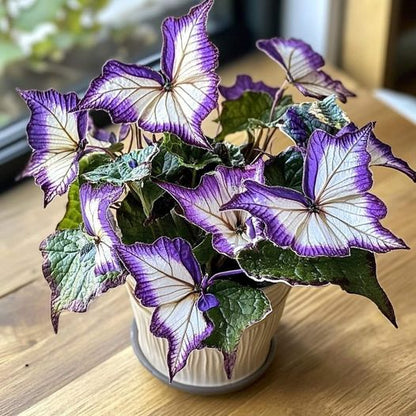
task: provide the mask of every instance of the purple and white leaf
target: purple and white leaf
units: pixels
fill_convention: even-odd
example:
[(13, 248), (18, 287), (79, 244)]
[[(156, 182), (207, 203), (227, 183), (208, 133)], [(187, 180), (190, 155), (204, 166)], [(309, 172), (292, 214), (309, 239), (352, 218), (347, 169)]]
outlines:
[[(371, 157), (370, 166), (382, 166), (392, 168), (402, 172), (405, 174), (415, 182), (416, 182), (416, 172), (412, 169), (410, 167), (407, 162), (395, 156), (394, 155), (390, 146), (384, 143), (376, 137), (373, 131), (369, 134), (367, 149)], [(337, 136), (341, 136), (347, 133), (353, 132), (357, 130), (357, 126), (353, 123), (350, 123), (338, 132)]]
[(202, 341), (210, 335), (213, 329), (213, 324), (205, 318), (204, 313), (198, 308), (198, 301), (199, 295), (194, 293), (189, 295), (177, 302), (164, 305), (157, 308), (153, 315), (150, 330), (157, 337), (167, 338), (169, 343), (168, 361), (170, 380), (185, 366), (190, 353), (194, 350), (199, 348)]
[(115, 250), (120, 241), (114, 229), (115, 222), (110, 210), (110, 206), (119, 199), (123, 191), (123, 187), (115, 187), (108, 184), (95, 188), (90, 183), (84, 183), (80, 189), (80, 203), (83, 220), (86, 233), (93, 238), (96, 246), (95, 263), (95, 272), (97, 276), (111, 272), (121, 272), (122, 268), (120, 264)]
[(368, 167), (370, 157), (367, 151), (367, 141), (373, 126), (369, 124), (360, 130), (337, 137), (332, 136), (323, 131), (318, 130), (313, 133), (309, 141), (305, 159), (303, 183), (303, 193), (283, 187), (268, 187), (254, 181), (245, 182), (247, 191), (234, 197), (223, 209), (243, 209), (262, 220), (266, 224), (266, 236), (277, 245), (283, 247), (289, 247), (299, 255), (308, 257), (323, 256), (349, 256), (351, 246), (375, 252), (386, 252), (394, 249), (407, 248), (406, 244), (381, 225), (379, 221), (386, 216), (386, 207), (378, 198), (367, 192), (372, 187), (372, 178)]
[(78, 172), (78, 162), (83, 154), (86, 145), (87, 111), (72, 113), (78, 104), (79, 100), (75, 93), (61, 94), (52, 89), (47, 91), (28, 90), (19, 92), (31, 111), (31, 117), (27, 127), (28, 142), (33, 151), (31, 158), (22, 176), (33, 176), (36, 182), (45, 193), (44, 203), (45, 207), (57, 195), (61, 195), (65, 193), (72, 182), (76, 179)]
[(202, 288), (203, 279), (200, 267), (192, 252), (192, 248), (185, 240), (178, 238), (172, 240), (162, 236), (152, 244), (137, 243), (130, 246), (119, 245), (118, 253), (126, 267), (137, 283), (135, 293), (144, 306), (157, 308), (153, 312), (150, 329), (155, 336), (168, 339), (169, 347), (167, 361), (171, 380), (185, 365), (190, 353), (200, 347), (202, 341), (208, 337), (214, 329), (213, 324), (204, 316), (207, 310), (218, 305), (214, 295), (204, 293), (206, 288)]
[(316, 70), (298, 80), (293, 82), (293, 83), (304, 96), (314, 97), (320, 99), (335, 94), (341, 102), (346, 103), (348, 97), (353, 97), (356, 95), (345, 88), (341, 81), (332, 79), (327, 73), (321, 70)]
[(192, 189), (165, 182), (158, 182), (159, 186), (171, 194), (182, 208), (186, 219), (206, 231), (213, 234), (212, 244), (214, 249), (227, 256), (234, 257), (239, 250), (250, 247), (263, 237), (263, 230), (261, 222), (254, 218), (246, 212), (239, 210), (224, 212), (220, 211), (221, 206), (227, 202), (235, 195), (244, 190), (244, 181), (250, 179), (263, 183), (264, 162), (260, 159), (255, 164), (240, 168), (231, 168), (223, 166), (218, 166), (213, 174), (206, 174), (202, 177), (201, 182), (197, 188)]
[(201, 129), (201, 123), (217, 105), (219, 79), (215, 72), (218, 62), (218, 53), (214, 45), (209, 41), (206, 28), (208, 13), (212, 6), (214, 0), (207, 0), (189, 10), (188, 14), (179, 18), (166, 18), (162, 25), (163, 45), (160, 73), (146, 66), (124, 64), (113, 59), (104, 65), (102, 75), (92, 82), (78, 109), (102, 109), (109, 112), (114, 123), (137, 123), (143, 129), (154, 133), (167, 132), (175, 134), (188, 144), (204, 148), (211, 148)]
[(340, 81), (334, 80), (324, 71), (319, 70), (325, 63), (322, 57), (318, 53), (314, 52), (310, 45), (300, 40), (292, 39), (274, 38), (257, 41), (257, 47), (280, 65), (286, 72), (287, 80), (295, 86), (306, 96), (314, 97), (321, 99), (334, 93), (342, 102), (346, 102), (347, 97), (356, 96), (352, 92), (346, 89)]
[(236, 100), (241, 97), (242, 94), (247, 91), (259, 92), (263, 92), (269, 94), (273, 99), (279, 90), (279, 88), (270, 87), (263, 82), (262, 81), (254, 82), (251, 76), (245, 74), (241, 74), (236, 77), (235, 85), (228, 87), (220, 85), (219, 87), (219, 91), (223, 97), (227, 100)]
[(195, 287), (201, 286), (202, 280), (202, 273), (199, 265), (192, 253), (192, 250), (189, 245), (185, 240), (178, 238), (171, 240), (165, 237), (161, 237), (155, 243), (151, 244), (137, 243), (130, 246), (119, 245), (118, 250), (121, 258), (138, 284), (136, 287), (136, 295), (145, 307), (155, 307), (169, 303), (176, 302), (195, 290)]

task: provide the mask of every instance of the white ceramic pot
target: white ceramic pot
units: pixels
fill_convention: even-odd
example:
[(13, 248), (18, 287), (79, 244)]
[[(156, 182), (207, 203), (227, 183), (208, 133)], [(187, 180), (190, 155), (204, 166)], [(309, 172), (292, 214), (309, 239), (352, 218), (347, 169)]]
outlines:
[[(260, 377), (271, 363), (275, 352), (275, 343), (273, 339), (283, 312), (285, 303), (290, 287), (282, 283), (278, 283), (267, 287), (263, 289), (272, 304), (272, 312), (260, 322), (252, 326), (243, 333), (239, 346), (236, 361), (231, 380), (227, 378), (223, 366), (223, 356), (218, 350), (210, 348), (195, 350), (190, 354), (186, 366), (176, 374), (171, 386), (187, 391), (200, 394), (209, 394), (224, 393), (240, 389), (250, 384)], [(128, 279), (127, 287), (129, 292), (135, 319), (132, 330), (132, 344), (139, 359), (144, 366), (162, 381), (169, 382), (167, 365), (166, 360), (168, 345), (167, 339), (155, 337), (149, 330), (153, 308), (143, 307), (134, 295), (134, 282)]]

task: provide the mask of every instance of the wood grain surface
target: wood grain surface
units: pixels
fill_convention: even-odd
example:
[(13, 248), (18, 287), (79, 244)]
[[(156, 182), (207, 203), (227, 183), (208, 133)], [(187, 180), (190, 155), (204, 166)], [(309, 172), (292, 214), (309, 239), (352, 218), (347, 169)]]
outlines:
[[(359, 296), (348, 295), (336, 287), (314, 288), (296, 288), (291, 291), (278, 333), (279, 344), (276, 359), (262, 379), (244, 391), (224, 396), (199, 397), (177, 391), (153, 378), (138, 362), (130, 345), (129, 335), (132, 313), (125, 288), (121, 287), (110, 291), (94, 302), (87, 314), (62, 314), (59, 335), (54, 335), (49, 318), (49, 289), (41, 274), (41, 258), (38, 248), (39, 242), (52, 231), (63, 213), (65, 198), (58, 198), (44, 211), (42, 207), (42, 193), (30, 180), (0, 195), (0, 262), (2, 269), (0, 276), (0, 415), (180, 415), (254, 415), (258, 416), (351, 415), (416, 415), (416, 263), (414, 251), (399, 251), (377, 256), (379, 279), (394, 304), (399, 326), (398, 331), (382, 316), (371, 302)], [(394, 152), (416, 166), (416, 144), (415, 127), (378, 101), (354, 82), (337, 72), (345, 81), (347, 86), (359, 94), (344, 107), (359, 126), (377, 119), (376, 134), (392, 146)], [(373, 192), (384, 200), (390, 210), (383, 223), (412, 247), (416, 247), (416, 186), (402, 173), (377, 167), (374, 174), (376, 182)], [(237, 73), (251, 73), (257, 81), (261, 79), (277, 86), (282, 76), (277, 66), (258, 54), (253, 54), (221, 70), (224, 84), (230, 85)], [(276, 135), (277, 148), (288, 144), (281, 136)], [(207, 123), (208, 129), (215, 130), (215, 125)]]

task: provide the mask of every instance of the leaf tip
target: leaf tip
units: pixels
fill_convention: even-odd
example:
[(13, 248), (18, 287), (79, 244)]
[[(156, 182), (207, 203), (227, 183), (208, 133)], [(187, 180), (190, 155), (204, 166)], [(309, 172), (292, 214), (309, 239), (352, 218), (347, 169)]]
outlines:
[(230, 353), (223, 351), (222, 352), (224, 360), (224, 369), (226, 373), (227, 377), (229, 381), (232, 377), (233, 370), (236, 362), (237, 354), (237, 347), (235, 350)]
[(168, 363), (169, 380), (169, 384), (172, 384), (174, 378), (178, 371), (178, 370), (174, 368)]
[(383, 310), (379, 307), (380, 310), (383, 314), (396, 329), (398, 329), (398, 326), (394, 310), (392, 305), (386, 295), (387, 310), (385, 311)]
[(59, 321), (60, 313), (51, 309), (51, 321), (53, 329), (55, 334), (59, 333), (58, 332)]

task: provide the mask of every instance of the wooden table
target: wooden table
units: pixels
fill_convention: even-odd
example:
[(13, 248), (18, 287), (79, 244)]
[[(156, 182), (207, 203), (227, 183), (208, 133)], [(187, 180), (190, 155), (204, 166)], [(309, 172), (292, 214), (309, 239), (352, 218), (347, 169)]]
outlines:
[[(291, 292), (278, 334), (278, 352), (272, 366), (261, 380), (242, 392), (217, 397), (199, 397), (176, 391), (155, 379), (139, 364), (130, 345), (129, 334), (132, 315), (125, 288), (121, 287), (113, 290), (94, 302), (87, 314), (62, 314), (59, 335), (54, 335), (49, 319), (49, 289), (41, 274), (41, 258), (38, 248), (39, 242), (52, 231), (63, 213), (65, 198), (57, 198), (44, 213), (42, 206), (42, 193), (30, 182), (25, 182), (0, 196), (0, 256), (3, 271), (0, 276), (0, 414), (49, 415), (258, 415), (359, 415), (416, 415), (416, 257), (413, 251), (399, 251), (377, 256), (380, 281), (392, 300), (398, 317), (399, 329), (393, 328), (372, 303), (363, 298), (346, 294), (336, 287), (314, 288), (295, 288)], [(416, 127), (373, 98), (371, 94), (347, 79), (345, 84), (359, 94), (344, 107), (359, 126), (372, 120), (378, 120), (376, 131), (378, 136), (393, 146), (394, 152), (416, 166)], [(377, 168), (375, 174), (377, 184), (373, 191), (386, 202), (391, 211), (383, 223), (412, 246), (416, 246), (416, 187), (406, 176), (389, 169)], [(223, 82), (229, 86), (237, 72), (246, 72), (275, 85), (280, 78), (278, 67), (259, 54), (253, 54), (222, 70)]]

